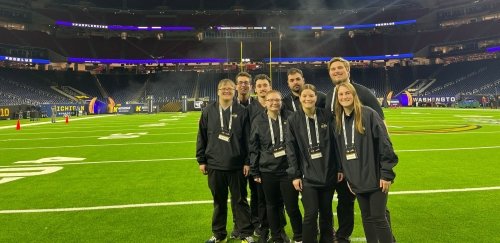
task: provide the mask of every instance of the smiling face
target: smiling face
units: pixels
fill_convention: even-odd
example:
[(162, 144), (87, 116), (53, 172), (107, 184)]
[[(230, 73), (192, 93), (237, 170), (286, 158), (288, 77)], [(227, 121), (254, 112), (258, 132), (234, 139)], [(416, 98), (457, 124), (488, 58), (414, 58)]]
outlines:
[(354, 102), (354, 96), (351, 90), (350, 90), (346, 87), (342, 85), (338, 87), (338, 95), (337, 95), (340, 105), (345, 108), (350, 108), (352, 109)]
[(331, 63), (329, 70), (329, 74), (332, 81), (335, 85), (348, 81), (350, 76), (349, 72), (343, 62), (338, 61), (334, 61), (336, 62)]
[(257, 95), (259, 97), (263, 99), (265, 99), (265, 98), (267, 94), (271, 89), (270, 82), (266, 79), (257, 79), (255, 82), (255, 92)]
[(233, 99), (235, 92), (235, 87), (233, 83), (231, 82), (225, 82), (227, 83), (222, 83), (218, 85), (218, 94), (220, 101), (227, 102), (233, 101), (231, 100)]
[(271, 92), (273, 93), (269, 93), (266, 97), (266, 108), (268, 111), (275, 112), (279, 112), (281, 108), (282, 104), (282, 98), (280, 94), (276, 92)]
[(252, 87), (251, 85), (250, 78), (245, 76), (238, 76), (236, 80), (236, 88), (238, 92), (239, 95), (247, 95), (250, 91)]
[(300, 89), (304, 84), (305, 83), (304, 79), (300, 73), (294, 73), (288, 75), (288, 86), (292, 92), (296, 93), (297, 94), (299, 93)]
[(304, 89), (300, 94), (300, 100), (301, 104), (304, 109), (313, 109), (315, 106), (317, 98), (315, 91), (314, 91), (310, 89)]

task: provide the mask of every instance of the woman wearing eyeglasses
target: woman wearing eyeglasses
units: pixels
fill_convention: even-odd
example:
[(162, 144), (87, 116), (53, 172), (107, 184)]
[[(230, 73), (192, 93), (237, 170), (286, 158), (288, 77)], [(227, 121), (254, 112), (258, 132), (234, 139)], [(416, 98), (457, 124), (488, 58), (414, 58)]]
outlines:
[(356, 91), (352, 84), (347, 82), (337, 85), (337, 98), (335, 102), (335, 114), (336, 138), (340, 153), (342, 168), (351, 191), (356, 194), (361, 212), (365, 235), (368, 243), (389, 243), (393, 242), (392, 232), (386, 216), (386, 206), (389, 189), (395, 177), (393, 168), (398, 162), (398, 158), (394, 151), (383, 121), (374, 110), (361, 104)]
[[(285, 135), (287, 123), (287, 119), (291, 112), (282, 109), (282, 97), (280, 91), (272, 90), (267, 93), (265, 100), (265, 105), (266, 111), (256, 116), (253, 122), (250, 137), (250, 152), (251, 174), (256, 182), (261, 184), (265, 195), (267, 215), (271, 232), (271, 237), (273, 242), (290, 242), (284, 230), (286, 223), (284, 212), (285, 207), (290, 218), (294, 235), (293, 237), (294, 241), (302, 241), (302, 216), (298, 204), (298, 194), (295, 190), (287, 174), (288, 163), (286, 155), (285, 144)], [(258, 242), (266, 242), (267, 239), (262, 239)]]
[(339, 160), (337, 152), (337, 147), (333, 136), (332, 121), (332, 117), (331, 113), (322, 108), (317, 108), (315, 105), (317, 100), (316, 89), (314, 85), (306, 84), (299, 90), (299, 97), (302, 109), (297, 111), (289, 117), (288, 122), (287, 144), (286, 148), (289, 165), (288, 174), (293, 180), (294, 188), (302, 193), (302, 201), (304, 209), (303, 232), (303, 243), (318, 242), (317, 237), (318, 224), (317, 221), (319, 212), (319, 224), (320, 231), (319, 242), (333, 242), (333, 223), (332, 202), (335, 186), (337, 182), (342, 180), (343, 176), (339, 171)]

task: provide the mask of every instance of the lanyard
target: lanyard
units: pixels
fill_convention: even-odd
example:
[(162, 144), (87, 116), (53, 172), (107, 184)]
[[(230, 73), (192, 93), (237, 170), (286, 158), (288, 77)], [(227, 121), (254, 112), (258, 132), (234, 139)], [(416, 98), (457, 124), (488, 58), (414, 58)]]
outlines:
[(333, 90), (332, 99), (331, 106), (331, 110), (333, 114), (334, 112), (334, 107), (335, 97), (336, 85)]
[[(272, 142), (273, 147), (275, 144), (275, 139), (274, 132), (271, 119), (272, 118), (268, 117), (269, 124), (271, 136)], [(279, 128), (280, 132), (280, 143), (282, 144), (284, 139), (283, 138), (283, 131), (282, 124), (281, 115), (278, 115)]]
[[(345, 111), (342, 115), (342, 119), (343, 131), (344, 139), (346, 148), (348, 148), (347, 138), (346, 134), (345, 123)], [(354, 126), (355, 120), (353, 120), (352, 127), (352, 131), (351, 129), (352, 134), (351, 139), (351, 144), (354, 144)]]
[[(248, 97), (248, 105), (252, 104), (251, 103), (251, 97)], [(237, 97), (237, 100), (238, 104), (241, 104), (241, 102)]]
[(297, 111), (296, 104), (295, 106), (293, 95), (289, 98), (291, 98), (291, 101), (294, 112)]
[[(219, 106), (220, 119), (221, 129), (224, 130), (223, 117), (222, 108), (223, 107)], [(232, 104), (229, 109), (230, 109), (230, 116), (229, 121), (228, 128), (229, 132), (231, 130), (232, 122)]]
[[(308, 117), (309, 116), (305, 115), (307, 130), (308, 135), (308, 139), (310, 147), (314, 147), (312, 145), (312, 142), (310, 128)], [(318, 127), (317, 117), (316, 112), (314, 115), (315, 129), (317, 143), (318, 147), (320, 143)]]

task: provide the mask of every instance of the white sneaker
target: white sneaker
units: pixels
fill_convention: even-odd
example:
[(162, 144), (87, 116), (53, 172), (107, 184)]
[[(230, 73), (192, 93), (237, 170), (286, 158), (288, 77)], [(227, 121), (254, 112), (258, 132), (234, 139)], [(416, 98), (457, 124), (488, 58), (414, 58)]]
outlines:
[(241, 242), (242, 243), (255, 243), (255, 241), (253, 237), (252, 236), (248, 236), (244, 238)]

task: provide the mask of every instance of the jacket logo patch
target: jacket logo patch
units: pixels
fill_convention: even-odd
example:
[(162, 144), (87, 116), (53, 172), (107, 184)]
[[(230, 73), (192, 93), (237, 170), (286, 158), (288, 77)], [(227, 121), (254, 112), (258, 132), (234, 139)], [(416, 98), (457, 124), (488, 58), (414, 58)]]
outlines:
[(328, 125), (324, 123), (323, 123), (319, 126), (323, 129), (324, 129), (328, 127)]
[(233, 118), (237, 118), (238, 116), (238, 115), (233, 113), (232, 116)]

